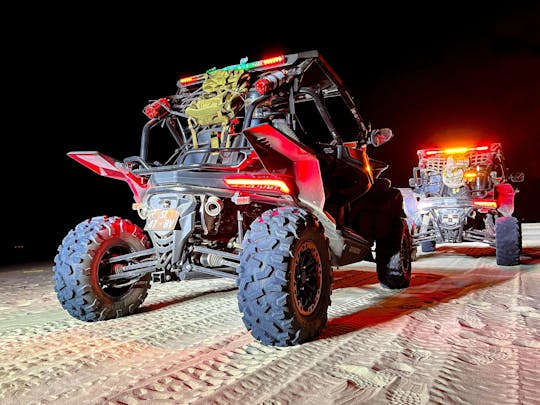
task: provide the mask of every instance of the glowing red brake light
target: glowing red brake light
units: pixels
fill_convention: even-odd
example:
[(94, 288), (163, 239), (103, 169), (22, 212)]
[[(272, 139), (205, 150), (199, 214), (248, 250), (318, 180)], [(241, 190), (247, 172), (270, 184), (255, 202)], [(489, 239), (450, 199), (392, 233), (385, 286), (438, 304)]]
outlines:
[(279, 179), (261, 178), (226, 178), (225, 183), (229, 186), (233, 188), (253, 190), (268, 191), (278, 191), (286, 194), (290, 194), (290, 189), (285, 181)]
[(255, 87), (258, 93), (262, 95), (266, 94), (282, 85), (286, 81), (287, 77), (286, 73), (282, 71), (276, 71), (260, 79), (255, 83)]

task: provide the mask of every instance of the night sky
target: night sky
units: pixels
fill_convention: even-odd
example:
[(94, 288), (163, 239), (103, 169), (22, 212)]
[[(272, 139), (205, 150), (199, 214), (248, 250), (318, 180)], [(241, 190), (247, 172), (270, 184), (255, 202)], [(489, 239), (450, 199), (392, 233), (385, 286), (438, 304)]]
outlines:
[(4, 185), (2, 195), (3, 226), (0, 262), (51, 260), (64, 235), (79, 222), (94, 215), (109, 214), (139, 220), (131, 209), (132, 197), (127, 184), (96, 175), (66, 156), (68, 151), (97, 150), (120, 160), (138, 154), (142, 127), (147, 120), (141, 110), (151, 100), (175, 93), (178, 77), (201, 73), (210, 68), (230, 65), (247, 56), (251, 61), (273, 55), (318, 49), (347, 84), (359, 104), (362, 116), (375, 127), (392, 127), (396, 137), (379, 149), (370, 149), (371, 156), (391, 164), (385, 174), (397, 187), (406, 187), (417, 159), (416, 149), (434, 146), (454, 146), (460, 143), (501, 142), (510, 170), (526, 172), (516, 199), (516, 216), (526, 222), (540, 222), (538, 203), (540, 193), (540, 6), (446, 6), (439, 3), (432, 8), (388, 5), (315, 10), (313, 5), (305, 9), (275, 2), (254, 10), (229, 2), (229, 15), (223, 10), (156, 9), (163, 4), (150, 5), (144, 10), (83, 9), (79, 11), (48, 9), (16, 12), (11, 16), (17, 28), (4, 33), (4, 83), (7, 90), (4, 101), (10, 116), (4, 118)]

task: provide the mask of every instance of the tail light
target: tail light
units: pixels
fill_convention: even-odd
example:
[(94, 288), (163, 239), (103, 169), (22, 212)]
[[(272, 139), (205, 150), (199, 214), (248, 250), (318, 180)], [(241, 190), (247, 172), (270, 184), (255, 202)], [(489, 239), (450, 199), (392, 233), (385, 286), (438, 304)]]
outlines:
[(160, 98), (159, 100), (155, 101), (144, 108), (144, 113), (149, 119), (159, 118), (165, 115), (170, 108), (170, 104), (167, 98)]
[(230, 177), (225, 179), (225, 183), (230, 187), (236, 189), (240, 189), (256, 191), (265, 191), (280, 192), (286, 194), (288, 194), (292, 191), (285, 181), (281, 179), (271, 178), (242, 177)]
[(275, 89), (279, 87), (287, 81), (287, 76), (285, 72), (281, 71), (277, 71), (263, 77), (255, 82), (255, 87), (258, 93), (262, 95), (266, 94)]
[(473, 203), (475, 206), (487, 208), (491, 208), (496, 209), (497, 207), (497, 202), (493, 200), (474, 200)]

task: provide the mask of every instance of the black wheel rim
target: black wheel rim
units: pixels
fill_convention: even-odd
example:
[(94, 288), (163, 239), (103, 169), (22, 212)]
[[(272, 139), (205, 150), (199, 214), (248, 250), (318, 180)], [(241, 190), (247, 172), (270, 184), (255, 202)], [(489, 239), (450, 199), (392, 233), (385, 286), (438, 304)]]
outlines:
[(292, 276), (294, 304), (300, 314), (304, 316), (310, 316), (316, 309), (320, 299), (322, 287), (322, 266), (319, 252), (315, 244), (311, 241), (305, 241), (299, 247), (292, 263)]

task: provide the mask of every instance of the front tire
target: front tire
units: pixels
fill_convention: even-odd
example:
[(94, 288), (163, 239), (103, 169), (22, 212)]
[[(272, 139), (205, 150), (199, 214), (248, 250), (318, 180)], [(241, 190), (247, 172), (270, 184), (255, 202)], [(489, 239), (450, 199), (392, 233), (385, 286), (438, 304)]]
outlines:
[(522, 249), (522, 240), (521, 225), (517, 218), (513, 217), (498, 217), (496, 220), (496, 264), (504, 266), (520, 265), (520, 256)]
[(332, 278), (329, 246), (321, 224), (304, 210), (293, 207), (282, 207), (266, 211), (252, 223), (244, 238), (238, 273), (238, 304), (246, 328), (251, 332), (252, 336), (264, 344), (274, 346), (292, 346), (311, 340), (320, 334), (327, 321), (327, 310), (330, 304)]
[(148, 239), (140, 228), (128, 220), (117, 217), (100, 216), (89, 219), (80, 223), (65, 236), (54, 259), (53, 278), (58, 299), (65, 310), (79, 320), (91, 322), (120, 317), (133, 313), (142, 303), (146, 297), (150, 282), (150, 274), (144, 275), (133, 283), (123, 279), (104, 281), (106, 277), (121, 271), (122, 263), (107, 264), (107, 258), (147, 249)]
[(405, 219), (401, 218), (394, 224), (391, 234), (384, 238), (376, 241), (376, 266), (379, 283), (383, 288), (396, 289), (401, 289), (406, 288), (410, 285), (412, 264), (412, 241), (408, 225)]

